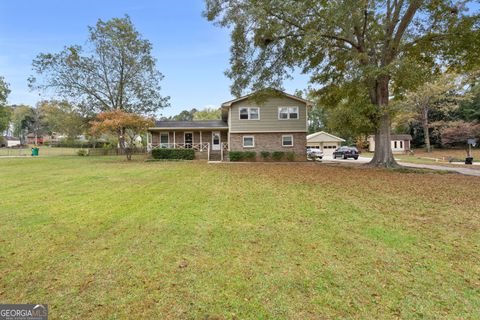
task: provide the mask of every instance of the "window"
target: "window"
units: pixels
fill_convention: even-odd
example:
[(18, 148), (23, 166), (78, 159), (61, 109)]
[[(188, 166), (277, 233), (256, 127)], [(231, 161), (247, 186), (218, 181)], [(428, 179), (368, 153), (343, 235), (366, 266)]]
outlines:
[(400, 145), (400, 148), (403, 149), (403, 141), (399, 141)]
[(160, 133), (160, 147), (163, 148), (168, 148), (169, 139), (169, 135), (168, 132), (164, 132), (166, 133)]
[(291, 135), (283, 135), (282, 138), (282, 146), (285, 147), (289, 147), (293, 146), (293, 136)]
[(244, 107), (239, 109), (239, 119), (244, 120), (259, 120), (260, 118), (260, 112), (258, 107)]
[(282, 120), (291, 119), (298, 119), (299, 117), (298, 107), (279, 107), (278, 110), (278, 119)]
[(254, 137), (252, 136), (243, 136), (243, 147), (248, 148), (253, 148), (254, 146)]
[(394, 147), (396, 150), (397, 146), (397, 141), (394, 141)]

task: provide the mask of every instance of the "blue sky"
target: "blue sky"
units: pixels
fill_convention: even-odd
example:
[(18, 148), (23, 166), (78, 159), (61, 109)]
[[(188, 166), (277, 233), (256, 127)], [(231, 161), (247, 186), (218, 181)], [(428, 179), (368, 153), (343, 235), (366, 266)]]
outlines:
[[(33, 105), (39, 100), (50, 97), (29, 91), (26, 79), (32, 74), (31, 61), (39, 52), (59, 52), (65, 45), (76, 44), (84, 45), (88, 35), (87, 26), (94, 25), (99, 18), (104, 20), (128, 14), (141, 34), (153, 44), (153, 54), (157, 60), (157, 67), (165, 76), (162, 86), (162, 94), (171, 96), (171, 107), (160, 112), (164, 115), (174, 115), (185, 109), (218, 106), (223, 102), (231, 99), (229, 79), (224, 76), (224, 72), (229, 66), (229, 51), (230, 43), (228, 31), (215, 26), (201, 16), (204, 6), (203, 0), (79, 0), (75, 1), (63, 0), (45, 0), (39, 1), (29, 0), (0, 0), (0, 74), (10, 83), (12, 92), (8, 102), (13, 105), (23, 103)], [(284, 84), (288, 93), (307, 86), (308, 77), (299, 75)]]

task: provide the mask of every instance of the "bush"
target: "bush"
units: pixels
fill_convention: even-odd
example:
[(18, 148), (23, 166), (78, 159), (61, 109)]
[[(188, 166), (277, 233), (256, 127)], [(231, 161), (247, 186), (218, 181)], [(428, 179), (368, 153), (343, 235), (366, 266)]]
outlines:
[(80, 156), (88, 156), (89, 154), (89, 150), (87, 149), (81, 149), (77, 151), (77, 155)]
[(52, 143), (50, 145), (51, 147), (72, 148), (102, 148), (109, 144), (110, 143), (102, 142), (94, 142), (96, 143), (88, 142), (74, 142), (62, 141), (64, 142)]
[(152, 152), (152, 157), (155, 159), (171, 159), (190, 160), (194, 160), (195, 156), (195, 151), (192, 149), (166, 149), (159, 148), (161, 149), (153, 149)]
[(295, 159), (295, 153), (291, 151), (290, 151), (286, 153), (286, 159), (289, 161), (294, 161)]
[(249, 160), (255, 160), (256, 156), (256, 152), (252, 151), (248, 151), (244, 152), (244, 159)]
[(264, 160), (268, 160), (266, 159), (270, 158), (270, 154), (271, 156), (270, 152), (266, 151), (261, 151), (260, 154), (263, 159)]
[(272, 154), (272, 158), (276, 161), (281, 161), (284, 156), (284, 152), (280, 151), (274, 151)]
[(230, 151), (229, 153), (229, 157), (230, 161), (235, 161), (250, 160), (254, 160), (256, 156), (256, 152), (252, 151), (248, 151), (244, 152), (240, 151)]

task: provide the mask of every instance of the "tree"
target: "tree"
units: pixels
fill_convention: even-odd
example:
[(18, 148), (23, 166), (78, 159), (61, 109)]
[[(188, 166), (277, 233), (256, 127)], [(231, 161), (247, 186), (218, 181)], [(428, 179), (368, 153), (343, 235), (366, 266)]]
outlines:
[(79, 135), (85, 133), (88, 123), (84, 117), (74, 109), (76, 108), (66, 101), (60, 101), (52, 100), (50, 101), (42, 101), (37, 104), (37, 107), (44, 118), (44, 121), (49, 132), (55, 132), (67, 135), (68, 139), (74, 139)]
[(266, 87), (279, 88), (284, 79), (291, 77), (291, 71), (297, 68), (311, 75), (311, 82), (321, 86), (317, 95), (344, 95), (344, 88), (354, 84), (362, 89), (361, 98), (367, 97), (372, 110), (371, 120), (376, 131), (375, 154), (369, 165), (391, 167), (397, 166), (392, 153), (390, 143), (391, 119), (394, 111), (389, 104), (390, 95), (413, 86), (421, 80), (416, 77), (420, 66), (433, 70), (438, 69), (440, 64), (459, 68), (466, 68), (479, 63), (478, 49), (480, 40), (478, 29), (479, 13), (466, 15), (465, 1), (441, 0), (368, 0), (326, 1), (310, 0), (294, 1), (258, 0), (206, 0), (205, 16), (211, 21), (216, 21), (220, 26), (231, 28), (231, 67), (227, 74), (233, 80), (232, 93), (238, 97), (246, 87), (255, 90)]
[(221, 119), (221, 109), (219, 108), (210, 108), (206, 108), (198, 111), (194, 113), (193, 118), (193, 120), (217, 120)]
[(114, 111), (101, 112), (96, 118), (96, 119), (90, 122), (92, 135), (98, 135), (104, 133), (116, 134), (119, 138), (120, 149), (124, 151), (127, 157), (130, 161), (137, 138), (147, 131), (149, 127), (153, 126), (154, 122), (153, 119), (144, 117), (138, 114), (125, 112), (121, 110), (112, 110)]
[(441, 111), (451, 111), (457, 108), (460, 101), (467, 100), (468, 95), (460, 92), (463, 86), (458, 75), (449, 73), (445, 73), (435, 78), (431, 81), (423, 84), (414, 91), (410, 91), (406, 93), (404, 99), (397, 104), (403, 109), (412, 112), (414, 118), (419, 118), (422, 125), (425, 147), (427, 152), (431, 152), (430, 135), (429, 131), (430, 129), (429, 115), (434, 108)]
[(12, 105), (11, 108), (12, 111), (11, 120), (14, 135), (20, 138), (22, 144), (26, 144), (26, 136), (28, 132), (29, 118), (32, 112), (32, 108), (27, 105)]
[(162, 117), (161, 120), (167, 121), (171, 120), (176, 121), (192, 121), (194, 118), (195, 114), (198, 110), (194, 108), (190, 109), (192, 110), (185, 110), (181, 111), (178, 115), (167, 117)]
[(0, 76), (0, 136), (6, 129), (7, 131), (10, 121), (11, 113), (9, 108), (6, 106), (7, 100), (7, 98), (10, 92), (9, 85), (5, 80), (4, 78)]
[(466, 146), (468, 138), (480, 138), (480, 123), (471, 123), (463, 121), (447, 122), (440, 130), (441, 134), (442, 145), (450, 147), (455, 146)]
[(156, 68), (156, 60), (151, 56), (152, 47), (151, 43), (142, 37), (136, 29), (129, 17), (116, 18), (106, 21), (99, 19), (94, 27), (89, 27), (89, 36), (86, 48), (76, 45), (67, 47), (61, 52), (52, 54), (48, 53), (39, 54), (33, 61), (33, 69), (39, 78), (32, 76), (29, 80), (31, 88), (44, 90), (53, 89), (61, 98), (74, 101), (85, 108), (84, 112), (93, 113), (115, 110), (145, 114), (151, 114), (168, 105), (168, 97), (162, 97), (160, 93), (160, 82), (164, 77)]

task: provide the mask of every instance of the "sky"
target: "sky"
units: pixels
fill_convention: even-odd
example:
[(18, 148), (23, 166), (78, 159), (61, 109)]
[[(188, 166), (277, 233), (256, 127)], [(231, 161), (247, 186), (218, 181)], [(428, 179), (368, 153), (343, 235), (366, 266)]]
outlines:
[[(98, 19), (106, 20), (128, 14), (139, 32), (153, 44), (153, 56), (157, 59), (157, 69), (166, 76), (162, 82), (162, 94), (170, 97), (170, 107), (161, 111), (159, 115), (170, 116), (191, 108), (219, 107), (221, 103), (231, 99), (230, 87), (231, 81), (223, 74), (229, 67), (229, 56), (230, 40), (228, 30), (215, 26), (202, 17), (204, 2), (200, 0), (56, 0), (0, 0), (0, 73), (10, 85), (11, 93), (8, 100), (9, 104), (23, 104), (34, 105), (38, 100), (52, 98), (44, 93), (30, 91), (27, 84), (28, 77), (32, 75), (31, 62), (40, 53), (53, 53), (61, 51), (64, 46), (76, 44), (84, 45), (88, 35), (88, 26), (93, 26)], [(307, 76), (296, 74), (293, 79), (284, 83), (285, 91), (292, 93), (297, 89), (305, 89), (309, 80)]]

